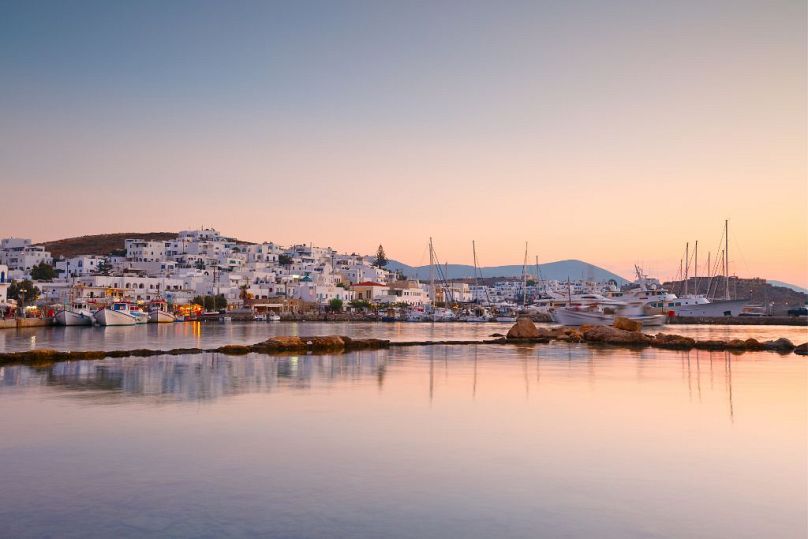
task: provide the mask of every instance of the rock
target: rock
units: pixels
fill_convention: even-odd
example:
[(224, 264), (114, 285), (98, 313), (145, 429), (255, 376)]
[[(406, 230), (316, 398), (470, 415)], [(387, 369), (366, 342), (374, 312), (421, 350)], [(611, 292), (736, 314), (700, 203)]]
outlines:
[(652, 345), (656, 347), (674, 349), (690, 349), (696, 346), (696, 341), (692, 338), (679, 335), (674, 335), (659, 333), (653, 338)]
[(748, 350), (763, 350), (764, 348), (763, 344), (761, 343), (757, 340), (753, 338), (749, 338), (744, 341), (746, 346), (747, 351)]
[(795, 345), (787, 338), (780, 338), (773, 341), (767, 341), (762, 344), (764, 350), (769, 350), (779, 352), (789, 352), (795, 349)]
[(508, 331), (507, 336), (508, 339), (534, 339), (540, 337), (541, 335), (533, 321), (528, 317), (519, 317), (513, 327)]
[(629, 319), (624, 317), (615, 317), (613, 324), (614, 327), (618, 329), (627, 331), (638, 332), (642, 329), (642, 323), (638, 321)]
[(506, 336), (500, 333), (493, 333), (488, 336), (490, 337), (498, 338), (500, 337), (504, 337)]
[(245, 355), (251, 352), (250, 347), (243, 345), (226, 345), (218, 348), (214, 351), (224, 354), (229, 355)]
[(804, 356), (808, 355), (808, 342), (807, 342), (795, 347), (794, 352), (796, 354)]
[(747, 348), (746, 342), (744, 340), (736, 339), (730, 339), (726, 344), (726, 348), (732, 350), (743, 350)]
[(584, 341), (611, 344), (642, 345), (646, 345), (651, 343), (652, 339), (651, 337), (640, 332), (631, 331), (627, 331), (608, 326), (581, 326), (581, 332)]
[(696, 341), (695, 347), (699, 349), (710, 350), (725, 350), (727, 343), (721, 340), (707, 340), (703, 341)]

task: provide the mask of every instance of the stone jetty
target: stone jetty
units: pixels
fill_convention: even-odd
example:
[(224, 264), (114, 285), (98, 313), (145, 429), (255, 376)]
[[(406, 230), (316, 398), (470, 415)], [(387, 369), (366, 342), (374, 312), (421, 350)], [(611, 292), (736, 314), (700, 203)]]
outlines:
[(250, 345), (226, 345), (209, 349), (194, 348), (113, 350), (109, 351), (59, 351), (48, 349), (39, 349), (9, 353), (0, 353), (0, 365), (21, 364), (37, 367), (46, 367), (58, 361), (89, 360), (129, 357), (144, 357), (162, 355), (186, 355), (208, 353), (218, 353), (227, 355), (266, 354), (331, 354), (362, 350), (374, 350), (398, 347), (451, 345), (480, 345), (545, 344), (553, 341), (573, 343), (582, 343), (594, 346), (609, 346), (633, 348), (646, 347), (677, 350), (689, 350), (693, 349), (739, 353), (750, 351), (768, 351), (786, 354), (793, 352), (799, 355), (808, 355), (808, 342), (796, 346), (786, 338), (760, 342), (756, 339), (710, 340), (698, 340), (685, 336), (662, 333), (652, 335), (644, 334), (634, 321), (617, 318), (614, 326), (555, 327), (551, 328), (539, 327), (527, 316), (518, 319), (506, 336), (499, 336), (486, 340), (396, 341), (378, 339), (356, 339), (345, 336), (278, 336)]

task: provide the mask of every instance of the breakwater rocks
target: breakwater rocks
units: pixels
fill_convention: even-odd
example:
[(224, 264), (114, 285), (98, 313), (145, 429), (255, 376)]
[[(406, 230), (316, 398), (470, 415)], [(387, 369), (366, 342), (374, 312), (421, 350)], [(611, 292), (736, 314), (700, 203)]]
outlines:
[(770, 351), (782, 353), (794, 352), (800, 355), (808, 355), (808, 343), (795, 346), (789, 339), (783, 338), (762, 342), (755, 339), (709, 340), (698, 340), (680, 335), (660, 333), (656, 335), (643, 334), (637, 322), (617, 317), (614, 326), (581, 326), (577, 328), (564, 327), (548, 328), (538, 328), (529, 318), (520, 318), (502, 341), (507, 342), (548, 342), (553, 340), (567, 342), (582, 342), (592, 344), (637, 347), (651, 347), (680, 350), (700, 349), (704, 350), (737, 352), (752, 351)]
[[(227, 345), (210, 349), (195, 348), (114, 350), (110, 351), (60, 351), (48, 349), (39, 349), (9, 353), (0, 353), (0, 365), (21, 364), (36, 367), (47, 367), (58, 361), (97, 360), (108, 358), (143, 357), (162, 355), (189, 355), (206, 353), (218, 353), (228, 355), (244, 355), (252, 353), (277, 354), (340, 353), (361, 350), (374, 350), (399, 347), (452, 345), (480, 345), (541, 344), (553, 341), (588, 344), (593, 346), (650, 347), (678, 350), (689, 350), (694, 349), (740, 353), (748, 351), (769, 351), (785, 354), (793, 352), (800, 355), (808, 355), (808, 342), (797, 346), (785, 338), (761, 342), (754, 339), (714, 340), (699, 341), (689, 337), (667, 334), (647, 335), (640, 331), (608, 326), (595, 326), (539, 328), (528, 318), (520, 318), (507, 335), (485, 340), (393, 341), (379, 339), (355, 339), (345, 336), (279, 336), (251, 345)], [(634, 327), (629, 324), (619, 322), (617, 326)]]

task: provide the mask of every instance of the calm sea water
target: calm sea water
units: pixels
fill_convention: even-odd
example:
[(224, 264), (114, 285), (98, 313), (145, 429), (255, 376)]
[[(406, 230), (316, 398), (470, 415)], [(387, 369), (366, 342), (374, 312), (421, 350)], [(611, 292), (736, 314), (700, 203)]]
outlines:
[[(51, 348), (61, 350), (107, 350), (144, 348), (163, 349), (193, 347), (213, 348), (226, 344), (252, 344), (277, 335), (299, 335), (304, 336), (337, 334), (360, 338), (369, 337), (398, 340), (482, 340), (494, 333), (506, 334), (513, 323), (380, 323), (287, 322), (269, 323), (244, 322), (222, 323), (216, 322), (190, 323), (152, 324), (122, 327), (48, 327), (13, 330), (0, 330), (0, 350), (9, 352), (39, 348)], [(797, 344), (808, 341), (808, 327), (782, 326), (723, 326), (701, 325), (672, 325), (659, 328), (647, 328), (649, 333), (663, 332), (687, 335), (702, 339), (755, 338), (765, 340), (787, 337)]]
[[(619, 350), (594, 350), (582, 345), (553, 344), (538, 346), (433, 346), (322, 356), (223, 356), (215, 354), (61, 363), (47, 369), (0, 367), (0, 535), (12, 537), (457, 537), (805, 537), (808, 532), (807, 361), (794, 355)], [(254, 341), (258, 331), (232, 325), (200, 338), (230, 342), (235, 333)], [(58, 334), (39, 332), (38, 341)], [(322, 333), (343, 333), (341, 326)]]

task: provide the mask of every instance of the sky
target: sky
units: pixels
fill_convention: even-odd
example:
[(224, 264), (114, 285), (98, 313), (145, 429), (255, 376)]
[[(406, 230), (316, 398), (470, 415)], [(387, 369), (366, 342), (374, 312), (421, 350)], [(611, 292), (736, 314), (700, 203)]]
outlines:
[(482, 265), (521, 263), (527, 240), (530, 260), (582, 259), (630, 278), (635, 262), (663, 279), (676, 275), (686, 242), (700, 241), (700, 261), (716, 254), (725, 218), (730, 220), (731, 271), (808, 286), (808, 137), (806, 101), (806, 5), (804, 1), (559, 2), (149, 1), (0, 1), (0, 236), (30, 237), (37, 241), (108, 232), (176, 231), (208, 225), (245, 240), (330, 246), (341, 251), (372, 253), (382, 243), (389, 257), (414, 265), (428, 264), (427, 243), (431, 235), (441, 261), (471, 264), (473, 239)]

